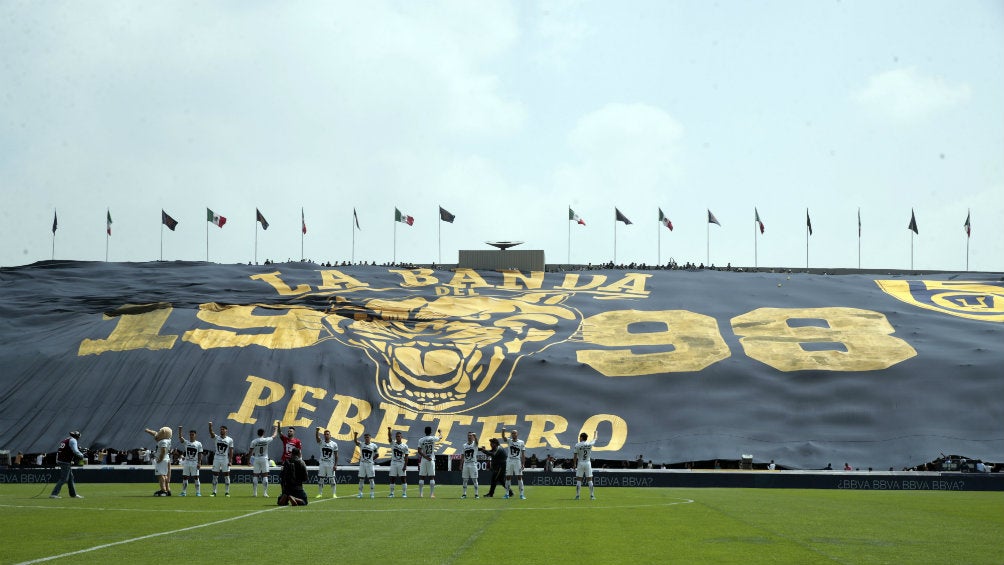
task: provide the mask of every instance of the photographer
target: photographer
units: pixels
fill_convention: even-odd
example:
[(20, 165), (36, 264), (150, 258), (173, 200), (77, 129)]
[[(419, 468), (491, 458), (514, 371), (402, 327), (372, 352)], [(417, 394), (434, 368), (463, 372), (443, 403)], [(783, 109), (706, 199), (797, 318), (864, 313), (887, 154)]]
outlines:
[(60, 469), (60, 478), (55, 485), (50, 495), (50, 498), (60, 498), (59, 493), (64, 483), (67, 485), (70, 497), (80, 499), (85, 498), (76, 492), (72, 469), (75, 461), (80, 461), (82, 465), (84, 460), (84, 455), (78, 447), (78, 441), (81, 435), (79, 431), (71, 431), (69, 436), (60, 442), (56, 456), (56, 462)]

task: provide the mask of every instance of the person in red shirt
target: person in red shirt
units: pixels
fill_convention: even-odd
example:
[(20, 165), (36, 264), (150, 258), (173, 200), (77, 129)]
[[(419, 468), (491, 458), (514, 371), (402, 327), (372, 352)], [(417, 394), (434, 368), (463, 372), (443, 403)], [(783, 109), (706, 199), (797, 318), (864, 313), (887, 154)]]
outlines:
[(287, 431), (286, 435), (279, 434), (283, 444), (283, 451), (281, 459), (281, 463), (285, 463), (290, 459), (293, 448), (296, 448), (302, 451), (301, 441), (293, 436), (295, 436), (295, 427), (290, 426)]

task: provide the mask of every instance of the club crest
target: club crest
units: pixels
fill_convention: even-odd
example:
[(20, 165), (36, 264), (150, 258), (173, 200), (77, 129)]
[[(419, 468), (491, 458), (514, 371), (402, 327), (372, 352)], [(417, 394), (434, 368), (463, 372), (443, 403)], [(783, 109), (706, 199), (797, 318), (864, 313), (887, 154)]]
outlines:
[(1004, 284), (997, 282), (969, 281), (875, 280), (876, 284), (886, 293), (906, 303), (919, 307), (940, 312), (954, 316), (976, 320), (994, 322), (1004, 322)]

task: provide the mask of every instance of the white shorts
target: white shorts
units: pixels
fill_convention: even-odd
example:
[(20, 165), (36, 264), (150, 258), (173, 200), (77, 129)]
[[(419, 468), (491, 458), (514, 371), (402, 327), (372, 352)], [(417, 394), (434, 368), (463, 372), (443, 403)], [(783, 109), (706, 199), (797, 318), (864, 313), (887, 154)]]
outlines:
[(523, 468), (520, 459), (507, 459), (506, 468), (506, 476), (521, 476), (523, 473)]
[(576, 468), (575, 475), (578, 479), (583, 477), (588, 478), (592, 478), (592, 470), (590, 461), (583, 461), (579, 462)]
[(188, 460), (182, 462), (182, 475), (185, 477), (197, 477), (199, 474), (199, 463), (196, 461), (186, 461)]
[(333, 461), (323, 462), (323, 461), (318, 464), (318, 477), (329, 478), (334, 476), (335, 468)]
[(252, 465), (254, 474), (267, 474), (269, 471), (269, 458), (266, 456), (255, 456)]
[(419, 465), (419, 476), (434, 476), (436, 471), (435, 466), (435, 459), (429, 460), (421, 457)]
[(389, 477), (406, 477), (406, 467), (404, 462), (391, 462), (389, 472)]
[(170, 459), (165, 459), (162, 461), (156, 462), (154, 463), (155, 471), (155, 475), (158, 476), (168, 475), (170, 466)]
[(479, 469), (476, 463), (464, 463), (462, 470), (462, 479), (472, 479), (476, 480), (478, 477), (478, 473)]
[(217, 472), (230, 473), (230, 466), (229, 462), (227, 458), (222, 456), (215, 456), (213, 463), (213, 472)]
[(359, 462), (359, 468), (358, 475), (360, 479), (375, 478), (374, 466), (373, 462)]

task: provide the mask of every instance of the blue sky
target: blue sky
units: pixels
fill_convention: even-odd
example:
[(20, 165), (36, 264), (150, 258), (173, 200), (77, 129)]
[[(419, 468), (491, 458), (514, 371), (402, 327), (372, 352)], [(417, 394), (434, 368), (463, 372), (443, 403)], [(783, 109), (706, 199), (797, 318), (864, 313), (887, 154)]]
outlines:
[[(56, 259), (94, 260), (116, 261), (145, 261), (163, 259), (206, 260), (206, 207), (229, 218), (223, 229), (209, 226), (209, 260), (248, 263), (255, 254), (255, 207), (262, 211), (271, 227), (258, 233), (258, 261), (301, 257), (300, 209), (306, 216), (305, 256), (316, 261), (367, 261), (454, 262), (457, 249), (483, 249), (485, 240), (521, 240), (525, 249), (544, 249), (549, 263), (642, 262), (668, 261), (754, 264), (754, 206), (767, 226), (755, 244), (758, 265), (798, 268), (806, 264), (805, 209), (814, 224), (808, 252), (811, 267), (858, 266), (857, 211), (862, 215), (861, 266), (868, 269), (910, 268), (926, 269), (963, 270), (966, 265), (965, 215), (971, 211), (970, 269), (1004, 272), (1004, 5), (997, 1), (958, 2), (506, 2), (92, 3), (6, 2), (0, 20), (0, 214), (0, 266), (20, 265), (53, 257), (52, 216), (57, 209)], [(161, 208), (181, 223), (173, 234), (160, 226)], [(412, 227), (393, 223), (395, 206), (416, 219)], [(438, 223), (439, 205), (456, 215), (455, 224)], [(660, 206), (676, 227), (671, 233), (657, 222)], [(568, 225), (568, 206), (585, 219), (587, 226)], [(634, 222), (624, 225), (613, 226), (615, 206)], [(352, 208), (363, 226), (352, 245)], [(106, 242), (105, 209), (111, 210), (113, 234)], [(920, 234), (906, 229), (914, 209)], [(723, 225), (707, 227), (708, 208)]]

